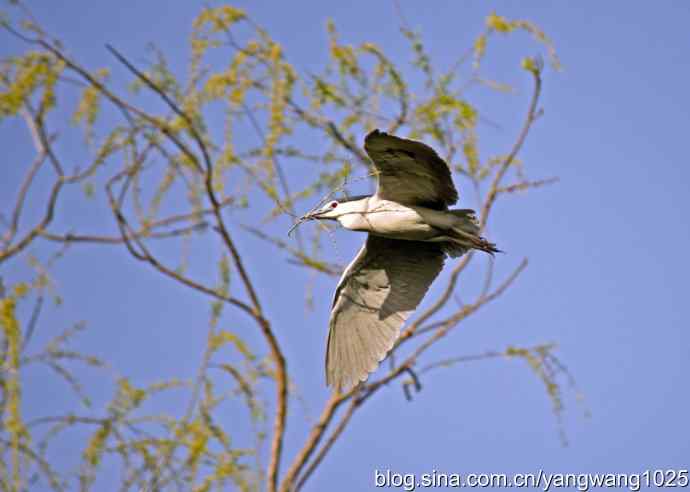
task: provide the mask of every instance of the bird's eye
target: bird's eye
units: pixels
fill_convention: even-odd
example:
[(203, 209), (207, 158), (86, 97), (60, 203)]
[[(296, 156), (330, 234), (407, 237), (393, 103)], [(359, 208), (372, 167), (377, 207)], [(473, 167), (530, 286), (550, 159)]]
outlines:
[(338, 205), (338, 203), (337, 202), (333, 202), (330, 204), (330, 208), (333, 209), (335, 209)]

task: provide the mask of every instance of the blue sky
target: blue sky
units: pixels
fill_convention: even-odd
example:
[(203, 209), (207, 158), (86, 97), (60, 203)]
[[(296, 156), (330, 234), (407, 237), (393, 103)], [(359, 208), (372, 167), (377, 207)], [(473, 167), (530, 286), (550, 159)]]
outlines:
[[(498, 272), (508, 272), (526, 255), (531, 265), (509, 293), (468, 321), (426, 360), (553, 341), (585, 396), (589, 419), (568, 390), (563, 421), (570, 445), (563, 448), (549, 402), (541, 384), (520, 360), (487, 360), (431, 373), (414, 402), (407, 402), (398, 387), (382, 392), (360, 411), (306, 490), (373, 490), (373, 469), (390, 469), (401, 473), (448, 472), (633, 472), (690, 466), (690, 431), (687, 424), (690, 353), (687, 252), (690, 248), (687, 133), (690, 124), (689, 6), (681, 2), (477, 2), (399, 2), (409, 25), (422, 34), (435, 62), (444, 66), (467, 49), (492, 10), (510, 18), (526, 18), (541, 26), (552, 39), (565, 70), (546, 70), (542, 103), (545, 111), (520, 155), (531, 178), (559, 176), (559, 184), (505, 199), (497, 206), (489, 228), (490, 238), (509, 253), (497, 259)], [(91, 328), (79, 340), (82, 348), (100, 353), (136, 382), (147, 383), (170, 375), (193, 376), (203, 346), (208, 310), (206, 301), (137, 264), (123, 249), (83, 245), (56, 266), (55, 277), (66, 302), (42, 328), (51, 334), (75, 319), (85, 319)], [(203, 2), (72, 2), (59, 9), (50, 1), (32, 7), (36, 17), (88, 67), (114, 66), (103, 45), (110, 42), (141, 64), (146, 45), (153, 40), (172, 60), (186, 58), (190, 24)], [(327, 395), (322, 375), (323, 351), (333, 278), (322, 278), (315, 283), (315, 310), (303, 308), (306, 273), (285, 263), (286, 258), (250, 237), (237, 237), (267, 305), (310, 414), (314, 417)], [(402, 67), (410, 60), (393, 2), (315, 2), (303, 0), (282, 4), (274, 2), (237, 2), (282, 45), (299, 71), (319, 71), (327, 57), (326, 18), (333, 18), (345, 43), (376, 42)], [(490, 44), (488, 74), (517, 86), (517, 95), (477, 94), (477, 101), (486, 116), (500, 125), (479, 128), (483, 150), (495, 153), (507, 150), (522, 120), (530, 88), (518, 60), (539, 50), (524, 37)], [(5, 210), (13, 200), (23, 164), (31, 152), (27, 134), (17, 123), (0, 123), (0, 139), (7, 156), (0, 181), (0, 209)], [(67, 405), (63, 386), (44, 373), (35, 373), (27, 398), (28, 412)], [(102, 206), (86, 209), (69, 197), (61, 207), (55, 229), (75, 223), (98, 224), (108, 215)], [(300, 404), (293, 403), (286, 450), (290, 457), (307, 429)], [(350, 258), (364, 238), (338, 231), (338, 251), (325, 252), (332, 262)], [(86, 376), (97, 402), (109, 398), (112, 390)], [(5, 36), (0, 44), (3, 57), (18, 45)], [(13, 263), (0, 272), (9, 279), (22, 268)], [(475, 206), (468, 191), (461, 206)], [(319, 145), (304, 138), (300, 146)], [(73, 450), (68, 439), (63, 451)]]

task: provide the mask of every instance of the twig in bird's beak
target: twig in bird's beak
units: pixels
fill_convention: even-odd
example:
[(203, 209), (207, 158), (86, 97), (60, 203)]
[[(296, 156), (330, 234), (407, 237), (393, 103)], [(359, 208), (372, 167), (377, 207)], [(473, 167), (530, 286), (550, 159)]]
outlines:
[(320, 201), (315, 207), (305, 214), (298, 219), (289, 230), (287, 234), (289, 236), (298, 226), (307, 221), (315, 219), (318, 216), (322, 206), (332, 193), (325, 198)]
[(288, 237), (289, 237), (294, 230), (300, 225), (307, 220), (305, 217), (305, 216), (301, 217), (291, 226), (287, 233)]
[(293, 225), (289, 230), (287, 234), (288, 238), (292, 232), (301, 224), (314, 218), (315, 211), (313, 210), (307, 213), (299, 218)]

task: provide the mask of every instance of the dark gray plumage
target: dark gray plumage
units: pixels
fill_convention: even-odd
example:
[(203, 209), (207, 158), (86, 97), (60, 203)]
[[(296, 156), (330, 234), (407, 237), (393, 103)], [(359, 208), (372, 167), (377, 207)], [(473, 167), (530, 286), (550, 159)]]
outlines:
[(397, 137), (376, 130), (366, 135), (364, 147), (378, 172), (378, 185), (377, 194), (380, 198), (394, 201), (402, 204), (423, 206), (440, 210), (446, 209), (458, 201), (458, 193), (453, 183), (450, 170), (445, 161), (430, 147), (423, 143)]

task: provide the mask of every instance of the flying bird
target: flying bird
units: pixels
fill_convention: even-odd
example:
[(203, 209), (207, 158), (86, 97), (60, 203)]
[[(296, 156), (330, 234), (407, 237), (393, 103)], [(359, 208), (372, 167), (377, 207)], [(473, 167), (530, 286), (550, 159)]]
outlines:
[(453, 183), (448, 165), (432, 148), (421, 142), (400, 138), (375, 129), (365, 137), (364, 148), (373, 163), (378, 180), (376, 194), (369, 196), (361, 196), (331, 201), (321, 208), (302, 216), (295, 226), (309, 220), (337, 220), (345, 229), (369, 233), (365, 243), (343, 273), (336, 288), (330, 316), (325, 365), (327, 385), (341, 392), (367, 379), (394, 346), (403, 324), (419, 305), (433, 281), (441, 271), (446, 257), (457, 258), (471, 249), (477, 249), (493, 255), (499, 249), (479, 235), (480, 231), (473, 209), (448, 209), (458, 201), (458, 193)]

